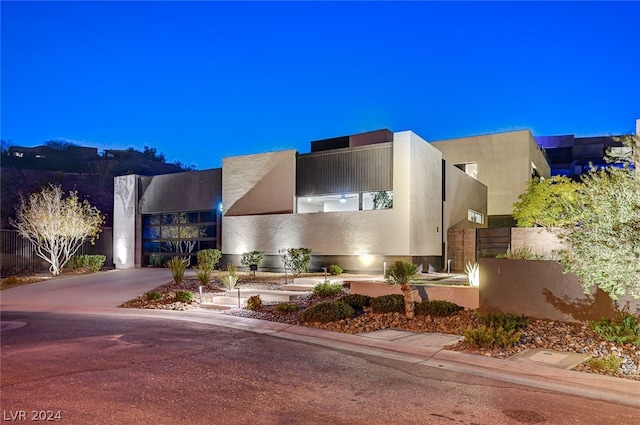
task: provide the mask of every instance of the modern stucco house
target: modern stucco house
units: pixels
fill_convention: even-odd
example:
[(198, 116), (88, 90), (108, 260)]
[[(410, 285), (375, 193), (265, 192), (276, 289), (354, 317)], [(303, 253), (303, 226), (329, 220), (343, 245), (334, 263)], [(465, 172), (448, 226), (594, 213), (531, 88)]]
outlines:
[(475, 136), (431, 142), (432, 145), (441, 151), (444, 159), (472, 176), (488, 187), (488, 227), (509, 227), (514, 225), (512, 215), (514, 203), (518, 200), (518, 196), (524, 192), (528, 180), (536, 176), (548, 178), (551, 172), (550, 166), (543, 149), (539, 146), (529, 130), (513, 131)]
[(383, 262), (405, 259), (428, 268), (443, 268), (447, 229), (487, 227), (487, 186), (455, 166), (441, 151), (411, 131), (395, 132), (380, 130), (372, 132), (311, 142), (311, 153), (303, 154), (290, 150), (224, 158), (220, 169), (146, 177), (131, 175), (116, 177), (114, 199), (114, 260), (118, 269), (155, 263), (162, 256), (192, 253), (205, 248), (220, 248), (224, 255), (224, 262), (238, 263), (243, 252), (257, 250), (265, 252), (264, 268), (282, 269), (277, 250), (283, 248), (306, 247), (313, 250), (312, 269), (336, 263), (347, 270), (362, 271), (381, 271)]

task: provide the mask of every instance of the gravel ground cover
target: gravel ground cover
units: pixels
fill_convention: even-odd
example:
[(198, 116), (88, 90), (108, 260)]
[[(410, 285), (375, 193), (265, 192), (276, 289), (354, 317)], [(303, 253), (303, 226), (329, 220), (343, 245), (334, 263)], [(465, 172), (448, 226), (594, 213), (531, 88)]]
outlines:
[[(634, 344), (621, 345), (607, 341), (589, 329), (586, 325), (540, 320), (530, 320), (522, 330), (520, 341), (509, 348), (483, 349), (473, 348), (463, 341), (446, 349), (497, 358), (507, 358), (522, 351), (535, 348), (587, 354), (596, 359), (604, 359), (612, 355), (618, 358), (621, 367), (614, 371), (601, 368), (588, 362), (578, 365), (574, 370), (640, 380), (640, 347)], [(353, 318), (325, 324), (315, 323), (303, 323), (302, 318), (302, 310), (318, 302), (336, 298), (349, 292), (346, 287), (342, 295), (321, 298), (308, 293), (300, 296), (294, 302), (300, 306), (300, 311), (281, 313), (275, 310), (276, 303), (264, 303), (260, 311), (252, 311), (244, 309), (231, 309), (225, 314), (320, 328), (336, 332), (354, 334), (384, 329), (395, 329), (416, 332), (435, 332), (448, 334), (463, 335), (464, 329), (478, 327), (481, 323), (474, 310), (463, 310), (446, 317), (417, 316), (408, 320), (405, 315), (397, 313), (376, 314), (366, 309), (359, 315)], [(192, 277), (187, 277), (180, 286), (170, 282), (155, 289), (164, 295), (161, 300), (150, 301), (145, 294), (125, 303), (120, 307), (171, 309), (179, 310), (198, 309), (200, 281)], [(258, 273), (255, 278), (247, 273), (242, 273), (239, 288), (280, 290), (285, 280), (284, 275), (273, 273)], [(218, 275), (214, 275), (212, 281), (203, 288), (204, 299), (223, 294), (224, 290)], [(177, 290), (188, 290), (194, 292), (194, 299), (189, 303), (181, 303), (176, 300)], [(439, 280), (427, 277), (422, 276), (426, 280)], [(347, 278), (351, 275), (344, 275), (340, 278)]]

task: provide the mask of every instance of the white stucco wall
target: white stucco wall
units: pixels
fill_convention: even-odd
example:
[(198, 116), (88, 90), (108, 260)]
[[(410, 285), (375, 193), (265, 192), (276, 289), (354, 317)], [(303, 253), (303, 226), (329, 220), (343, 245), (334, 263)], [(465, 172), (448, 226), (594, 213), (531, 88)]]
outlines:
[(287, 150), (278, 152), (223, 158), (222, 178), (223, 184), (222, 194), (224, 211), (223, 216), (237, 216), (261, 214), (290, 213), (294, 212), (295, 198), (295, 184), (296, 150)]
[(124, 269), (133, 268), (141, 265), (135, 261), (140, 254), (136, 255), (136, 237), (137, 233), (136, 224), (136, 213), (138, 184), (138, 175), (126, 175), (114, 177), (114, 188), (113, 237), (113, 258), (116, 269)]
[(440, 151), (429, 144), (423, 139), (411, 131), (407, 131), (394, 134), (394, 141), (406, 138), (409, 145), (408, 158), (403, 158), (394, 169), (394, 174), (396, 169), (401, 168), (403, 173), (408, 172), (409, 185), (405, 188), (409, 191), (409, 219), (410, 254), (414, 256), (437, 256), (442, 255), (442, 155)]
[[(233, 170), (250, 170), (258, 176), (270, 176), (273, 165), (273, 153), (232, 158), (223, 162), (223, 203), (225, 207), (222, 222), (222, 246), (225, 254), (240, 254), (254, 249), (275, 255), (280, 248), (308, 247), (317, 255), (350, 255), (375, 254), (405, 256), (441, 255), (441, 235), (436, 233), (436, 228), (441, 226), (441, 153), (412, 132), (394, 133), (393, 174), (394, 208), (387, 210), (353, 211), (297, 214), (262, 214), (244, 215), (228, 214), (227, 206), (246, 196), (246, 192), (257, 186), (266, 192), (280, 190), (277, 178), (267, 184), (247, 175), (235, 176)], [(291, 178), (295, 183), (295, 168)]]
[[(483, 184), (449, 163), (447, 163), (445, 168), (446, 176), (446, 197), (444, 209), (445, 213), (444, 219), (445, 229), (463, 229), (483, 227), (487, 227), (487, 187)], [(482, 214), (484, 218), (484, 224), (479, 224), (475, 223), (468, 220), (468, 210), (470, 209)]]
[(513, 206), (519, 195), (526, 189), (526, 182), (531, 178), (531, 162), (535, 163), (538, 169), (538, 173), (545, 177), (549, 177), (550, 169), (529, 130), (516, 131), (476, 136), (434, 142), (430, 143), (441, 151), (446, 161), (452, 164), (456, 164), (477, 162), (478, 168), (478, 180), (488, 187), (488, 215), (512, 215)]

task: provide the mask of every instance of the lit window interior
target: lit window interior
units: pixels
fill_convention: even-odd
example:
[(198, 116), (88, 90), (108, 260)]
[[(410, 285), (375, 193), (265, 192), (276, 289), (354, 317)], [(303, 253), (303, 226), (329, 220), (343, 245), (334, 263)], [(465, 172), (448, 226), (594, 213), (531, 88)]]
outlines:
[(463, 171), (468, 175), (474, 178), (475, 179), (477, 179), (478, 173), (478, 167), (476, 162), (472, 163), (456, 164), (455, 166)]
[(392, 208), (392, 191), (381, 192), (349, 193), (318, 196), (302, 196), (297, 198), (297, 213), (303, 213), (331, 212), (352, 211), (382, 209), (388, 209)]
[(475, 222), (473, 223), (483, 224), (484, 218), (483, 214), (480, 213), (472, 210), (468, 210), (468, 221)]

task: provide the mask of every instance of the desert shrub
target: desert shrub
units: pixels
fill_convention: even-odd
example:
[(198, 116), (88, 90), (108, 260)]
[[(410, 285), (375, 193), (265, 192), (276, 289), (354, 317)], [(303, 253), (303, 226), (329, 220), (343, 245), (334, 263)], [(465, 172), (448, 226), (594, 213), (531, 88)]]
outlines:
[(75, 255), (71, 257), (70, 257), (65, 266), (73, 270), (73, 271), (77, 271), (81, 270), (84, 266), (83, 263), (83, 259), (81, 255)]
[(477, 316), (481, 322), (486, 326), (495, 328), (500, 327), (507, 331), (521, 329), (530, 321), (525, 317), (510, 313), (506, 313), (498, 312), (499, 313), (483, 314), (478, 314)]
[(463, 309), (463, 307), (453, 303), (447, 301), (439, 300), (424, 300), (416, 305), (416, 314), (424, 315), (428, 315), (434, 317), (443, 317), (448, 316), (458, 311)]
[(4, 279), (3, 283), (5, 284), (3, 285), (10, 286), (17, 285), (19, 282), (19, 280), (17, 276), (15, 275), (11, 275)]
[(222, 254), (220, 250), (214, 249), (205, 249), (197, 251), (196, 255), (197, 259), (197, 262), (200, 267), (205, 267), (210, 269), (208, 270), (214, 270), (220, 259)]
[(341, 293), (343, 290), (343, 284), (333, 284), (328, 281), (326, 281), (315, 286), (312, 291), (314, 295), (322, 297), (326, 297), (335, 295)]
[(75, 255), (70, 258), (65, 265), (75, 271), (79, 271), (85, 269), (94, 272), (100, 271), (106, 260), (106, 256), (102, 255)]
[(212, 270), (211, 270), (206, 266), (195, 266), (194, 269), (196, 270), (196, 274), (198, 279), (203, 286), (209, 285), (208, 284), (210, 280)]
[(339, 275), (343, 273), (343, 270), (340, 266), (333, 264), (329, 266), (329, 271), (331, 275)]
[(351, 306), (355, 309), (361, 309), (365, 307), (369, 307), (371, 304), (372, 297), (360, 294), (348, 294), (338, 299), (338, 301), (341, 301)]
[(395, 294), (390, 295), (385, 295), (373, 298), (370, 303), (372, 311), (375, 313), (389, 313), (394, 312), (405, 313), (405, 304), (403, 295)]
[(349, 305), (340, 301), (326, 301), (314, 305), (305, 310), (302, 315), (303, 322), (317, 322), (326, 323), (353, 317), (355, 314), (355, 310)]
[(623, 313), (617, 321), (613, 321), (608, 319), (601, 319), (597, 321), (593, 321), (589, 323), (589, 328), (606, 340), (622, 344), (635, 343), (636, 345), (640, 345), (640, 325), (638, 318), (628, 313)]
[(226, 290), (231, 290), (235, 288), (237, 284), (239, 279), (239, 275), (237, 270), (237, 266), (232, 264), (228, 264), (226, 270), (221, 274), (221, 278), (223, 285), (228, 289)]
[(170, 269), (173, 277), (174, 282), (178, 285), (182, 283), (184, 276), (185, 271), (187, 266), (185, 262), (181, 258), (176, 256), (171, 258), (170, 260), (165, 263), (165, 266)]
[(606, 371), (615, 372), (619, 370), (621, 365), (621, 359), (615, 355), (612, 354), (604, 358), (591, 358), (586, 362), (591, 369), (599, 371)]
[(106, 255), (85, 255), (85, 267), (89, 269), (90, 271), (94, 272), (98, 272), (103, 266), (106, 259)]
[(308, 272), (311, 260), (311, 249), (305, 248), (290, 248), (288, 249), (281, 249), (278, 251), (282, 261), (286, 270), (290, 270), (295, 276), (305, 272)]
[(246, 252), (242, 254), (241, 261), (241, 266), (248, 270), (251, 265), (259, 266), (263, 259), (264, 253), (261, 251), (252, 251), (250, 252)]
[(183, 290), (178, 290), (176, 293), (176, 297), (177, 301), (184, 303), (186, 303), (192, 300), (193, 298), (193, 293), (189, 291)]
[(525, 247), (513, 249), (507, 249), (506, 253), (497, 255), (496, 258), (499, 259), (512, 259), (529, 260), (544, 259), (545, 256), (534, 253), (530, 247), (525, 246)]
[(149, 300), (153, 301), (161, 299), (163, 297), (162, 293), (155, 291), (150, 291), (146, 293), (146, 298)]
[(274, 306), (274, 310), (275, 312), (283, 314), (295, 312), (299, 311), (301, 309), (300, 305), (292, 303), (284, 302), (280, 302), (282, 303), (279, 303)]
[(165, 265), (167, 261), (171, 259), (171, 256), (167, 255), (159, 254), (150, 254), (149, 259), (149, 265), (154, 266), (161, 266)]
[(249, 297), (246, 304), (246, 309), (253, 311), (257, 311), (261, 309), (262, 307), (262, 301), (259, 295), (254, 295), (250, 297)]
[(510, 346), (518, 342), (520, 339), (521, 334), (514, 329), (506, 330), (501, 327), (489, 327), (481, 324), (478, 328), (469, 328), (463, 331), (466, 343), (472, 347), (479, 348), (502, 348)]

